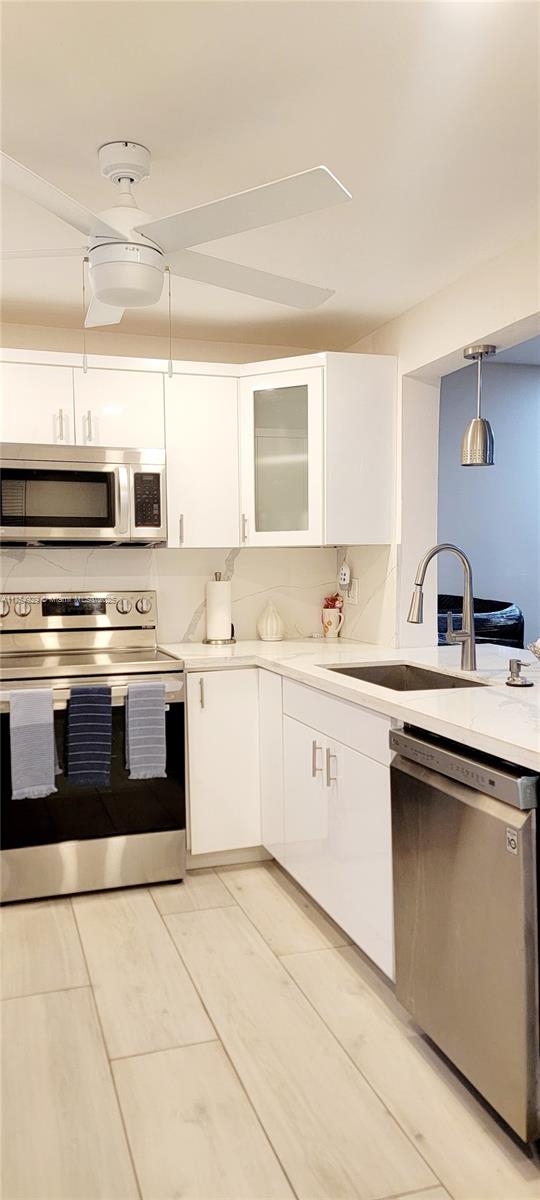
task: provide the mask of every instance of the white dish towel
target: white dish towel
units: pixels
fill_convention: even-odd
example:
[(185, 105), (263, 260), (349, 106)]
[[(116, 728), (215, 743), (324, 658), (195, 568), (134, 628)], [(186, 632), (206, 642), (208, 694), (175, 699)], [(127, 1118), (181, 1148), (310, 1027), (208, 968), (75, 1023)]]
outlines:
[(55, 761), (53, 701), (53, 689), (45, 688), (18, 690), (10, 693), (10, 734), (12, 795), (13, 799), (36, 798), (45, 797), (57, 791), (54, 781), (55, 771)]

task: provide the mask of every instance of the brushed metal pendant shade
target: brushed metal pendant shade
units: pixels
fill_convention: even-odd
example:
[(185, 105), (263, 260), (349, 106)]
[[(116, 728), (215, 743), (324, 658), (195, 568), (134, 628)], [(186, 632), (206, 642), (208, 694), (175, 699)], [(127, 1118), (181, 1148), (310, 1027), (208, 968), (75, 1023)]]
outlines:
[(464, 351), (464, 358), (476, 360), (478, 365), (477, 388), (477, 415), (468, 423), (463, 436), (461, 450), (461, 466), (488, 466), (494, 464), (494, 439), (493, 432), (490, 422), (481, 416), (481, 402), (482, 362), (484, 358), (494, 354), (496, 350), (495, 346), (487, 344), (481, 344), (466, 347)]

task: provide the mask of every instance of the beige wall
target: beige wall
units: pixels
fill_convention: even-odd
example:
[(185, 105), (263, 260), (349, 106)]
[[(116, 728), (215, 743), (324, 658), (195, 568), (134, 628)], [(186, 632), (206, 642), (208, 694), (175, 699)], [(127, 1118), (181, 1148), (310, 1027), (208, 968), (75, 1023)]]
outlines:
[(426, 579), (424, 624), (417, 626), (409, 625), (406, 619), (412, 584), (419, 559), (437, 539), (438, 428), (440, 378), (463, 365), (463, 346), (479, 341), (494, 341), (501, 349), (533, 336), (539, 331), (540, 283), (538, 236), (531, 236), (496, 258), (475, 268), (443, 291), (432, 296), (348, 348), (353, 352), (398, 355), (398, 377), (395, 542), (388, 552), (375, 555), (369, 565), (373, 588), (362, 611), (348, 610), (344, 627), (350, 636), (363, 636), (366, 629), (374, 641), (389, 641), (393, 626), (396, 646), (431, 645), (436, 641), (437, 564), (431, 565)]
[(398, 354), (400, 374), (419, 373), (429, 379), (436, 380), (463, 365), (462, 350), (465, 345), (479, 341), (489, 341), (498, 330), (498, 348), (515, 344), (539, 332), (540, 284), (539, 235), (534, 235), (516, 245), (498, 257), (476, 267), (453, 284), (397, 317), (349, 347), (352, 352)]
[[(223, 343), (174, 338), (172, 344), (172, 357), (176, 360), (199, 362), (241, 363), (262, 361), (312, 352), (300, 347), (271, 346), (238, 342)], [(82, 353), (82, 329), (24, 325), (5, 323), (0, 327), (0, 345), (6, 348)], [(149, 335), (124, 334), (119, 331), (111, 332), (92, 330), (87, 333), (86, 344), (87, 354), (168, 359), (169, 351), (168, 339)]]

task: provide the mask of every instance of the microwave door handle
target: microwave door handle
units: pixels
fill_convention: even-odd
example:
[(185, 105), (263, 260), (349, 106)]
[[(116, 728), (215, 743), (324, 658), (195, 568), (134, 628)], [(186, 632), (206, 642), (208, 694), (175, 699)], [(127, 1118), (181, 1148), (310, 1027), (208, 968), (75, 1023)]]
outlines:
[(124, 466), (119, 466), (116, 468), (117, 498), (118, 512), (117, 533), (121, 535), (129, 533), (129, 497), (128, 474), (128, 468)]

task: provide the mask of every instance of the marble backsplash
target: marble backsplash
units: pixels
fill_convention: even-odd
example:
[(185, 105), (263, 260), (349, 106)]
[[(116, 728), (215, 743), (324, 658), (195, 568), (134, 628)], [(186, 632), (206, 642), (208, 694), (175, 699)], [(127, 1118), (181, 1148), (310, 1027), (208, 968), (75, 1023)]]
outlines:
[(398, 645), (396, 602), (396, 589), (399, 547), (395, 545), (350, 546), (338, 548), (338, 567), (345, 556), (351, 570), (351, 576), (358, 579), (358, 603), (353, 605), (346, 600), (344, 606), (344, 621), (341, 634), (344, 638), (394, 647)]
[(232, 580), (233, 618), (237, 639), (247, 639), (256, 637), (256, 622), (270, 597), (275, 603), (285, 623), (286, 636), (290, 638), (321, 634), (320, 610), (323, 596), (336, 587), (336, 548), (322, 548), (178, 550), (125, 547), (113, 548), (64, 548), (30, 547), (2, 549), (0, 553), (0, 578), (2, 591), (156, 589), (158, 596), (158, 637), (161, 642), (200, 640), (205, 636), (205, 585), (216, 570)]

